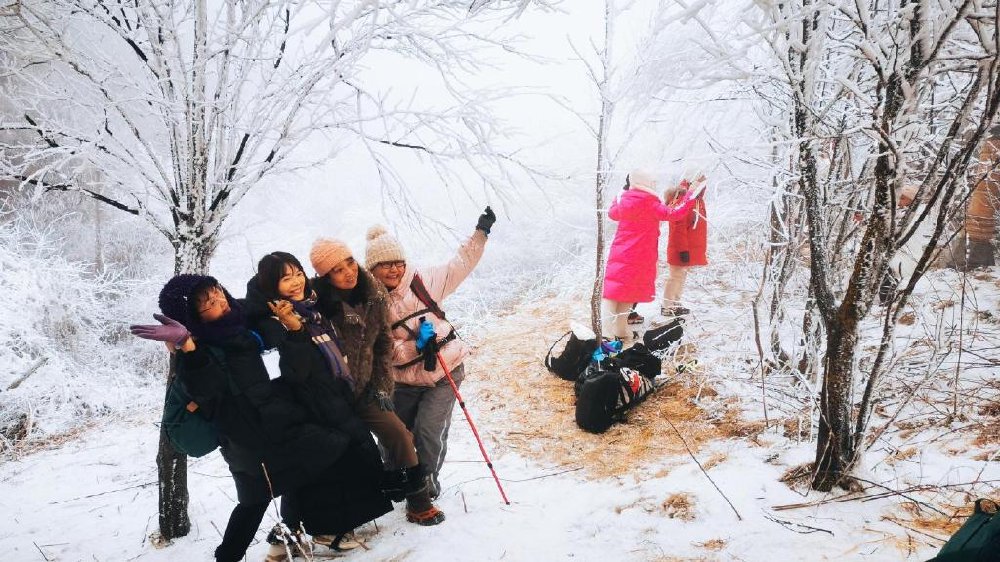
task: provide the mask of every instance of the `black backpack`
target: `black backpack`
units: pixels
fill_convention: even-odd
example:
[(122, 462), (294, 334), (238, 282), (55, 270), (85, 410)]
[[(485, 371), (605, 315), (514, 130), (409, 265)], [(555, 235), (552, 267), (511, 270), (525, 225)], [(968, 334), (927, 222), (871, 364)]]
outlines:
[(617, 369), (613, 367), (606, 369), (602, 368), (601, 364), (596, 362), (588, 366), (575, 383), (574, 388), (577, 399), (575, 411), (575, 421), (580, 428), (591, 433), (603, 433), (617, 420), (613, 414), (614, 409), (617, 399), (620, 376)]
[(209, 454), (219, 446), (219, 435), (214, 423), (202, 416), (199, 405), (195, 403), (178, 377), (174, 376), (167, 385), (165, 401), (161, 421), (163, 427), (173, 447), (177, 452), (194, 457), (200, 457)]
[(683, 336), (683, 331), (684, 319), (679, 317), (666, 324), (646, 331), (643, 336), (643, 343), (648, 350), (655, 352), (659, 352), (667, 350), (670, 346), (678, 342)]
[(641, 343), (635, 343), (635, 344), (619, 353), (614, 358), (615, 363), (620, 367), (633, 369), (645, 377), (651, 380), (661, 374), (662, 370), (662, 362), (661, 358), (653, 354), (646, 346)]
[[(575, 327), (559, 338), (551, 347), (544, 360), (544, 364), (548, 370), (565, 380), (576, 381), (582, 372), (586, 369), (592, 358), (593, 352), (597, 349), (598, 345), (593, 332), (579, 327)], [(553, 348), (569, 335), (569, 338), (559, 356), (553, 356)]]
[(617, 421), (624, 421), (626, 412), (640, 403), (654, 390), (653, 381), (632, 368), (619, 366), (616, 358), (590, 364), (574, 385), (577, 398), (575, 417), (577, 425), (586, 431), (594, 433), (602, 433)]

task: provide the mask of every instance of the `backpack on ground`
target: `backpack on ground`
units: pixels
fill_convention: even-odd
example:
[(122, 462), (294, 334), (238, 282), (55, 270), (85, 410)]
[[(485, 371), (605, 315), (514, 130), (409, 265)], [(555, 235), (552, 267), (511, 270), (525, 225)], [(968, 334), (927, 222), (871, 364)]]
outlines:
[[(565, 380), (576, 381), (591, 361), (593, 353), (598, 347), (597, 341), (593, 331), (575, 323), (571, 323), (571, 330), (558, 339), (551, 347), (544, 360), (544, 364), (548, 370)], [(568, 337), (569, 338), (561, 352), (557, 356), (553, 356), (553, 350), (560, 342)]]
[(653, 354), (646, 346), (641, 343), (636, 343), (615, 356), (614, 360), (620, 367), (633, 369), (650, 380), (654, 379), (662, 373), (662, 362), (661, 358)]
[(617, 400), (620, 376), (617, 369), (610, 366), (606, 369), (598, 362), (594, 362), (580, 375), (574, 386), (577, 399), (575, 411), (575, 421), (580, 428), (592, 433), (603, 433), (617, 420), (613, 414)]
[(938, 555), (928, 562), (982, 562), (995, 561), (1000, 554), (1000, 516), (997, 502), (987, 499), (980, 499), (975, 502), (974, 512), (942, 548)]
[(661, 352), (666, 350), (672, 345), (678, 342), (683, 336), (683, 332), (684, 318), (677, 317), (664, 325), (649, 329), (643, 334), (643, 343), (647, 349), (653, 352)]
[(575, 415), (576, 423), (580, 428), (593, 433), (602, 433), (617, 421), (624, 421), (625, 413), (643, 401), (655, 388), (652, 378), (643, 375), (633, 368), (621, 366), (616, 358), (590, 364), (574, 386), (577, 397)]
[(168, 437), (176, 451), (194, 457), (204, 456), (215, 450), (219, 445), (219, 435), (214, 423), (202, 416), (198, 405), (193, 400), (176, 374), (167, 386), (163, 412), (161, 423)]

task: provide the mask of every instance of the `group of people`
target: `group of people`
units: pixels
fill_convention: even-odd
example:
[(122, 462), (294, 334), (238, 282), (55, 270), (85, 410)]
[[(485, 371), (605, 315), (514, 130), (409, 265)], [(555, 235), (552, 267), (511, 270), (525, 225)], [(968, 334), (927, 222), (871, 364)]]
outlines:
[(689, 268), (707, 264), (707, 225), (705, 204), (702, 198), (707, 182), (702, 173), (692, 180), (684, 179), (678, 184), (658, 193), (654, 176), (643, 170), (633, 170), (626, 177), (625, 185), (608, 210), (609, 219), (619, 222), (607, 261), (603, 288), (605, 332), (627, 344), (636, 336), (629, 326), (645, 322), (635, 309), (636, 304), (654, 301), (659, 249), (660, 222), (669, 221), (669, 228), (666, 260), (670, 273), (665, 283), (661, 303), (661, 320), (685, 315), (690, 312), (680, 301)]
[[(358, 263), (348, 245), (337, 239), (319, 238), (308, 256), (316, 276), (309, 278), (301, 262), (291, 253), (276, 251), (261, 257), (255, 275), (247, 282), (245, 299), (236, 299), (210, 275), (175, 275), (159, 293), (160, 325), (137, 325), (130, 328), (138, 337), (165, 342), (174, 358), (176, 376), (193, 400), (189, 410), (210, 420), (218, 430), (221, 454), (230, 468), (238, 498), (214, 557), (220, 562), (241, 561), (260, 526), (269, 503), (280, 496), (282, 524), (269, 534), (268, 562), (287, 560), (295, 548), (341, 551), (359, 547), (352, 530), (392, 510), (392, 501), (406, 501), (406, 520), (421, 525), (439, 525), (446, 517), (433, 503), (442, 491), (439, 475), (444, 461), (455, 394), (447, 378), (460, 385), (465, 375), (463, 363), (469, 352), (437, 303), (453, 293), (479, 262), (496, 216), (488, 206), (471, 234), (448, 263), (428, 268), (410, 268), (400, 242), (379, 225), (368, 230), (364, 266)], [(280, 376), (271, 380), (260, 354), (270, 349), (278, 350)]]

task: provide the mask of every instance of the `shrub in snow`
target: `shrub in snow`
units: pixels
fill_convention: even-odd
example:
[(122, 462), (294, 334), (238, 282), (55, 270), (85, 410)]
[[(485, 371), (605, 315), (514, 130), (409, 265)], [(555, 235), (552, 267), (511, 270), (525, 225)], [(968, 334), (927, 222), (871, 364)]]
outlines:
[(8, 450), (17, 442), (71, 429), (97, 416), (120, 413), (140, 405), (147, 405), (160, 394), (140, 391), (160, 379), (166, 368), (162, 351), (136, 341), (128, 335), (127, 324), (139, 317), (131, 311), (147, 309), (138, 302), (154, 302), (155, 286), (125, 280), (115, 269), (96, 274), (89, 264), (67, 260), (61, 253), (62, 242), (50, 227), (42, 228), (22, 216), (0, 224), (0, 290), (9, 304), (0, 321), (0, 363), (6, 367), (0, 374), (0, 451)]

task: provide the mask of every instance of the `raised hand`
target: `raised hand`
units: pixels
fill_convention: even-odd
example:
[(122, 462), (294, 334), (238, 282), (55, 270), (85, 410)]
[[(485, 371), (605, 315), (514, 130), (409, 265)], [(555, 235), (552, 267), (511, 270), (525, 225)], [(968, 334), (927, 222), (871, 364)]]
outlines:
[(288, 300), (278, 300), (267, 303), (269, 308), (272, 312), (285, 327), (287, 329), (291, 331), (296, 331), (302, 328), (302, 324), (301, 319), (294, 309), (293, 305)]
[(475, 229), (482, 230), (487, 235), (489, 235), (491, 228), (496, 221), (496, 216), (489, 205), (480, 216)]
[(181, 347), (190, 337), (190, 332), (180, 322), (161, 314), (154, 314), (153, 317), (162, 324), (160, 325), (130, 325), (129, 329), (132, 334), (138, 337), (145, 339), (170, 343), (177, 347)]

